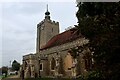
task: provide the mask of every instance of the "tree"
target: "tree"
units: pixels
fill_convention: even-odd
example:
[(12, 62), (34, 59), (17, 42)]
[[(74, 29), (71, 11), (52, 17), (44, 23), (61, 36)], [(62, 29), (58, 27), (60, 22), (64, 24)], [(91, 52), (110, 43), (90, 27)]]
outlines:
[(120, 2), (112, 2), (108, 3), (92, 2), (87, 3), (89, 2), (85, 3), (78, 3), (78, 7), (79, 9), (76, 15), (77, 15), (79, 25), (75, 27), (79, 28), (78, 29), (79, 34), (80, 33), (90, 40), (89, 46), (91, 50), (91, 52), (94, 52), (93, 57), (95, 61), (95, 65), (94, 69), (100, 70), (101, 73), (102, 71), (103, 78), (107, 80), (116, 80), (120, 78), (119, 76), (120, 74)]
[(8, 71), (8, 67), (4, 66), (2, 68), (2, 74), (5, 74), (5, 78), (7, 75)]
[(12, 70), (18, 71), (20, 68), (20, 63), (18, 63), (15, 59), (12, 63)]

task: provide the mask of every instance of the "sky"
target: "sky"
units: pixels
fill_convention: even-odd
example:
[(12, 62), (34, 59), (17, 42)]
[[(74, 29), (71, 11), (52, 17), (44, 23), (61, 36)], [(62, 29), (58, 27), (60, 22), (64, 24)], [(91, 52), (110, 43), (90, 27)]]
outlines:
[(77, 24), (77, 20), (76, 15), (77, 9), (75, 1), (71, 0), (65, 2), (62, 0), (59, 2), (58, 0), (58, 2), (54, 0), (53, 1), (49, 1), (45, 0), (43, 3), (43, 1), (35, 2), (26, 0), (26, 2), (22, 0), (20, 3), (18, 0), (14, 1), (16, 0), (9, 1), (5, 0), (4, 1), (0, 3), (0, 60), (0, 67), (3, 66), (10, 66), (10, 61), (16, 60), (21, 63), (22, 61), (22, 56), (31, 53), (35, 53), (36, 51), (36, 34), (37, 24), (44, 19), (46, 10), (46, 6), (48, 3), (49, 8), (48, 8), (50, 13), (51, 19), (51, 20), (58, 21), (60, 26), (60, 32), (64, 32), (67, 27), (76, 25)]

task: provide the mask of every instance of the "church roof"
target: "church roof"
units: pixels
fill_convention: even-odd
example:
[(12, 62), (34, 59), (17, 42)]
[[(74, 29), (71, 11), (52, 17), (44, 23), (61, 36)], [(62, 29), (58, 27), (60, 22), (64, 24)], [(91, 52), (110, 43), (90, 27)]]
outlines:
[(57, 35), (56, 35), (49, 40), (46, 44), (46, 45), (41, 48), (41, 50), (45, 49), (56, 46), (69, 42), (74, 40), (80, 37), (83, 37), (80, 35), (78, 35), (77, 30), (76, 28), (71, 28), (73, 29), (68, 30)]

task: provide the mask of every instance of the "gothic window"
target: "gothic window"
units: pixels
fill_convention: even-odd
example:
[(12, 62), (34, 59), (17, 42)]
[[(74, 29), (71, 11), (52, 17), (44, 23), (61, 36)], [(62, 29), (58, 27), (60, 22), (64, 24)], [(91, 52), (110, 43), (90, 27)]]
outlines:
[(40, 63), (40, 70), (43, 70), (43, 65), (44, 64)]
[(52, 58), (51, 63), (51, 70), (55, 70), (56, 62), (54, 58)]

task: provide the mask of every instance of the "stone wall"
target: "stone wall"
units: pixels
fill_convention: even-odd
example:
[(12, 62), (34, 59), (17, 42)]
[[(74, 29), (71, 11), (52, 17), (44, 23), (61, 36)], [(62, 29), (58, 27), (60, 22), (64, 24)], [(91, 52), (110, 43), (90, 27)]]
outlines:
[[(74, 48), (78, 46), (83, 46), (89, 42), (90, 41), (84, 38), (79, 38), (75, 40), (64, 44), (53, 47), (43, 50), (39, 51), (41, 52), (37, 54), (37, 56), (40, 60), (41, 56), (47, 57), (48, 60), (46, 61), (41, 61), (44, 63), (45, 63), (43, 67), (49, 71), (47, 75), (45, 72), (45, 70), (41, 71), (42, 74), (41, 73), (41, 77), (42, 75), (46, 76), (56, 76), (56, 74), (61, 74), (62, 75), (66, 77), (70, 77), (74, 75), (73, 73), (73, 69), (67, 70), (65, 70), (64, 65), (65, 65), (64, 61), (65, 57), (68, 53), (68, 51), (72, 48)], [(85, 53), (86, 49), (85, 48), (85, 51), (84, 51), (77, 57), (78, 63), (81, 63), (77, 66), (79, 66), (79, 69), (75, 69), (77, 70), (76, 73), (83, 74), (85, 74), (86, 73), (84, 61), (83, 57), (86, 52)], [(62, 61), (62, 68), (64, 69), (60, 69), (63, 71), (61, 73), (59, 69), (59, 71), (57, 69), (57, 67), (54, 71), (50, 69), (50, 64), (51, 66), (50, 62), (53, 57), (56, 61), (57, 63), (57, 59), (58, 57), (58, 62), (59, 62), (61, 61), (59, 60), (61, 57)], [(48, 69), (44, 66), (49, 66)], [(60, 65), (61, 67), (60, 63), (59, 64), (58, 69)], [(57, 71), (59, 72), (57, 73), (56, 71)], [(72, 61), (74, 60), (73, 58)], [(46, 63), (47, 62), (47, 65)], [(68, 63), (69, 65), (69, 62)]]
[(29, 55), (24, 55), (23, 58), (23, 67), (22, 65), (24, 72), (24, 77), (27, 78), (31, 77), (35, 77), (35, 75), (36, 69), (35, 71), (36, 65), (35, 67), (36, 63), (37, 59), (36, 61), (36, 55), (34, 54), (27, 54)]
[[(87, 69), (85, 69), (85, 60), (84, 58), (87, 52), (88, 53), (90, 52), (88, 48), (86, 47), (81, 53), (80, 52), (78, 57), (77, 55), (76, 59), (74, 59), (69, 52), (69, 50), (73, 49), (71, 48), (75, 48), (79, 46), (85, 46), (83, 45), (88, 44), (89, 40), (86, 39), (82, 37), (83, 38), (79, 38), (73, 41), (60, 45), (53, 47), (43, 50), (42, 49), (39, 53), (33, 54), (31, 54), (23, 56), (23, 64), (25, 72), (25, 77), (35, 77), (35, 73), (36, 74), (37, 74), (36, 76), (38, 77), (42, 76), (40, 77), (51, 76), (58, 76), (60, 75), (66, 77), (70, 77), (79, 75), (84, 74), (88, 73), (87, 72)], [(54, 70), (51, 70), (51, 65), (52, 65), (51, 63), (53, 57), (55, 61), (55, 65)], [(40, 64), (44, 65), (43, 66), (43, 68), (44, 69), (40, 70)], [(70, 60), (68, 61), (67, 62), (66, 56), (68, 56)], [(26, 67), (25, 65), (25, 60), (27, 63)], [(76, 65), (75, 67), (73, 66)], [(71, 59), (70, 57), (71, 55)]]

